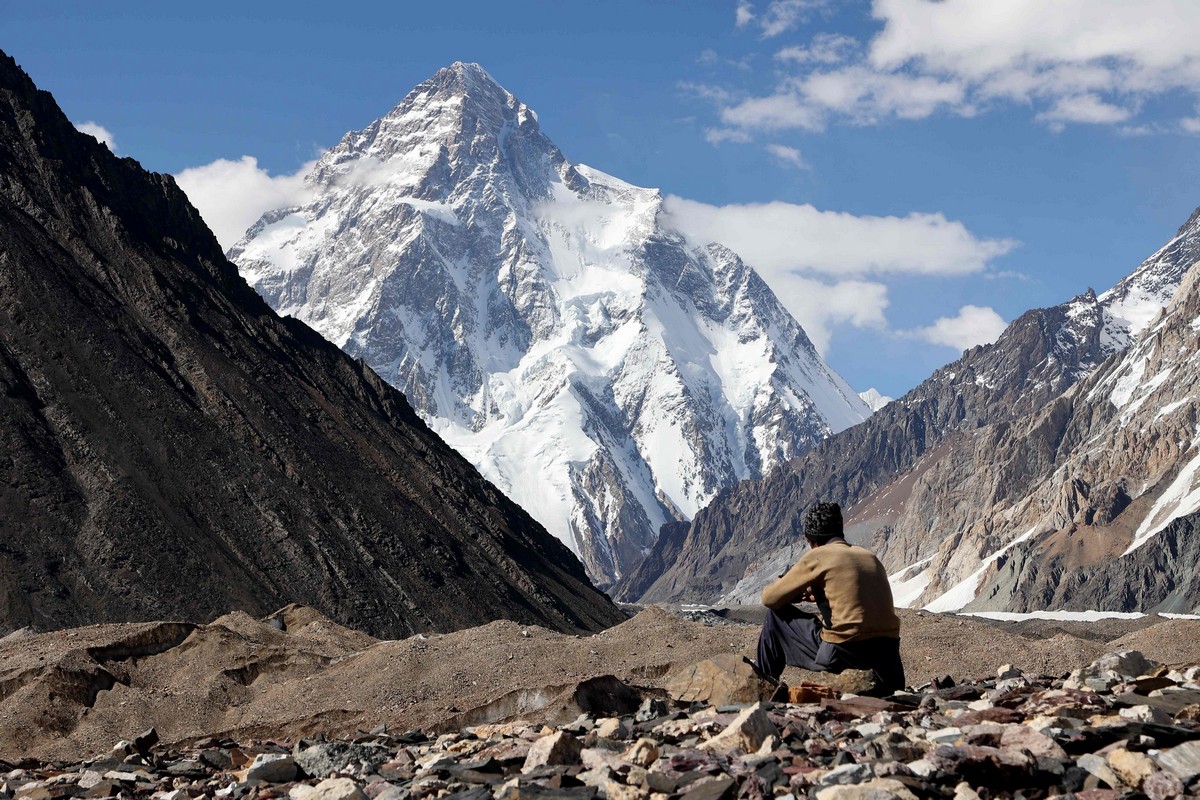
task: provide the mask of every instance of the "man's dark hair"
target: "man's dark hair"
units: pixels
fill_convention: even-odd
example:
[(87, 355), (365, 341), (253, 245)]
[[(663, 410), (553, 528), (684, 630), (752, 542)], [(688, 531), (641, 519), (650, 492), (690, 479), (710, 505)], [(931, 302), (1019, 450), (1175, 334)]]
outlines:
[(840, 504), (820, 502), (809, 508), (804, 517), (804, 534), (809, 538), (822, 541), (843, 536), (843, 521)]

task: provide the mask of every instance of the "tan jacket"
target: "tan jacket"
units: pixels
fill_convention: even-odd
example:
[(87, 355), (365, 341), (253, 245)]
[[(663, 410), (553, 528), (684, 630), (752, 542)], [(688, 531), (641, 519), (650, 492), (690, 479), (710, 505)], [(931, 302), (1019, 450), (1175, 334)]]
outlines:
[(899, 638), (900, 622), (895, 613), (892, 595), (885, 568), (870, 551), (841, 540), (835, 540), (824, 545), (810, 549), (788, 572), (762, 592), (762, 604), (768, 608), (777, 609), (797, 601), (810, 590), (826, 618), (822, 637), (827, 641), (835, 643), (878, 637)]

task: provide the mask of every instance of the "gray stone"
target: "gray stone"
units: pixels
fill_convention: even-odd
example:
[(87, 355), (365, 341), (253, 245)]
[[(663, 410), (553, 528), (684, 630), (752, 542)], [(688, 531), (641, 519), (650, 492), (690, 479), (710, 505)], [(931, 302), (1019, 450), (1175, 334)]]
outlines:
[(575, 737), (568, 733), (560, 731), (542, 737), (533, 743), (526, 758), (522, 771), (529, 772), (541, 766), (550, 765), (571, 765), (579, 763), (580, 755), (582, 748), (580, 743)]
[(1006, 726), (1000, 737), (1000, 748), (1025, 751), (1036, 757), (1063, 759), (1068, 756), (1061, 746), (1050, 737), (1030, 727), (1023, 725)]
[(1181, 796), (1185, 789), (1179, 778), (1170, 772), (1159, 771), (1146, 778), (1142, 785), (1142, 791), (1152, 800), (1172, 800)]
[(635, 714), (635, 722), (642, 723), (652, 721), (661, 717), (666, 716), (669, 712), (669, 707), (666, 701), (655, 698), (646, 698)]
[(339, 741), (312, 744), (305, 746), (298, 742), (293, 751), (292, 756), (297, 767), (307, 775), (314, 778), (324, 778), (344, 771), (352, 765), (364, 764), (371, 768), (375, 768), (384, 762), (387, 754), (383, 748)]
[(900, 781), (889, 778), (875, 778), (860, 784), (832, 786), (820, 789), (816, 793), (817, 800), (917, 800), (916, 796)]
[(1096, 754), (1084, 754), (1077, 759), (1077, 765), (1110, 787), (1116, 789), (1121, 787), (1123, 783), (1104, 757)]
[(1200, 775), (1200, 741), (1189, 741), (1170, 749), (1159, 752), (1155, 759), (1156, 763), (1162, 768), (1177, 776), (1183, 784), (1187, 784)]
[(682, 800), (726, 800), (732, 797), (736, 791), (737, 785), (735, 780), (728, 776), (722, 775), (712, 778), (703, 778), (688, 785), (680, 796)]
[(761, 702), (756, 703), (744, 710), (720, 733), (699, 746), (704, 750), (724, 751), (741, 750), (747, 753), (755, 753), (770, 736), (779, 736), (779, 729), (771, 722)]
[(1157, 662), (1147, 659), (1141, 652), (1129, 650), (1106, 654), (1095, 661), (1085, 669), (1085, 674), (1089, 673), (1099, 675), (1110, 671), (1126, 679), (1131, 679), (1148, 674), (1161, 665)]
[(329, 778), (318, 783), (315, 787), (300, 785), (293, 787), (289, 792), (289, 797), (293, 800), (367, 800), (366, 796), (355, 782), (348, 778)]
[(1139, 705), (1119, 709), (1119, 715), (1123, 718), (1139, 722), (1162, 724), (1170, 724), (1172, 720), (1171, 715), (1159, 708), (1156, 708), (1149, 705)]
[(845, 764), (833, 768), (816, 781), (821, 786), (845, 785), (862, 783), (872, 778), (874, 774), (869, 764)]
[(948, 727), (928, 732), (925, 737), (929, 742), (937, 744), (953, 744), (962, 738), (963, 732), (960, 728), (954, 727)]
[(294, 780), (297, 774), (297, 766), (291, 755), (286, 754), (266, 753), (259, 753), (247, 769), (245, 775), (247, 781), (261, 780), (270, 783), (282, 783)]

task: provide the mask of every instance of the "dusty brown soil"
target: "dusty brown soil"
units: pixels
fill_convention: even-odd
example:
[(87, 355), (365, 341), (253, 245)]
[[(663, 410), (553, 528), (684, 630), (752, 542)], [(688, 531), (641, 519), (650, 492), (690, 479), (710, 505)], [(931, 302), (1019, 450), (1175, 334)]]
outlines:
[[(342, 627), (308, 609), (292, 607), (281, 613), (286, 633), (238, 612), (203, 626), (160, 623), (97, 626), (0, 640), (0, 760), (28, 756), (69, 761), (105, 752), (116, 742), (154, 725), (166, 743), (189, 741), (208, 735), (286, 739), (322, 732), (333, 735), (387, 724), (393, 729), (449, 729), (486, 720), (522, 716), (548, 720), (565, 711), (560, 702), (583, 679), (609, 674), (636, 686), (661, 687), (673, 670), (723, 651), (752, 655), (758, 629), (753, 625), (704, 625), (651, 607), (624, 623), (587, 638), (502, 621), (443, 635), (384, 642)], [(1172, 621), (1142, 629), (1110, 644), (1059, 632), (1046, 639), (972, 618), (903, 611), (903, 655), (911, 684), (945, 673), (962, 678), (989, 674), (1006, 661), (1030, 671), (1059, 675), (1117, 647), (1136, 647), (1153, 659), (1200, 663), (1200, 622)]]

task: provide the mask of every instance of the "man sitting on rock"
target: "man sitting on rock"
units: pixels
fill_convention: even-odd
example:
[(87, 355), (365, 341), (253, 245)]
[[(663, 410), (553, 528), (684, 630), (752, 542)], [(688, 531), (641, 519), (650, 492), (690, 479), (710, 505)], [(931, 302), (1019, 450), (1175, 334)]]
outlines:
[[(762, 592), (762, 602), (767, 610), (758, 645), (757, 668), (776, 682), (787, 664), (809, 670), (838, 673), (848, 669), (874, 670), (881, 682), (875, 693), (887, 694), (904, 688), (904, 673), (899, 651), (899, 622), (885, 568), (871, 552), (844, 540), (841, 507), (835, 503), (817, 503), (805, 513), (804, 534), (811, 549), (786, 573)], [(795, 607), (792, 603), (806, 600), (816, 603), (822, 615), (818, 618)]]

